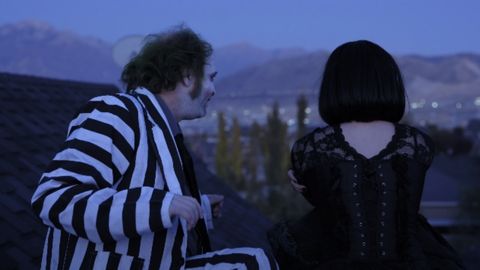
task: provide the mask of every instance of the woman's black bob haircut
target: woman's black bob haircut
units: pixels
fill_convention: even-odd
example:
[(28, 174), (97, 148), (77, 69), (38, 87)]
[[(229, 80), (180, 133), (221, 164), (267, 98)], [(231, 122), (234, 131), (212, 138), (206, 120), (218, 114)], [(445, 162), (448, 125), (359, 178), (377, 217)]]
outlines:
[(326, 64), (321, 85), (318, 105), (320, 115), (325, 122), (330, 125), (336, 125), (341, 123), (354, 121), (361, 122), (368, 122), (378, 120), (397, 122), (402, 118), (405, 110), (405, 91), (400, 70), (392, 56), (377, 44), (366, 40), (359, 40), (341, 45), (332, 52)]

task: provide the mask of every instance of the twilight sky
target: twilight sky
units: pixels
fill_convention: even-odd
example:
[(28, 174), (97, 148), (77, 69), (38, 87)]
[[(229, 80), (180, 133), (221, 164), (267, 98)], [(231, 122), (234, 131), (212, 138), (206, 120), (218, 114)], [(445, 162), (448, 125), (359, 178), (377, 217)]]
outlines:
[(394, 54), (407, 54), (440, 55), (464, 52), (480, 53), (480, 1), (474, 0), (289, 0), (130, 0), (1, 0), (0, 9), (0, 25), (29, 20), (43, 21), (60, 30), (70, 31), (85, 36), (93, 36), (112, 43), (124, 36), (132, 34), (146, 34), (161, 31), (183, 22), (198, 32), (216, 47), (241, 42), (247, 42), (263, 48), (301, 47), (309, 50), (322, 49), (330, 50), (347, 41), (359, 39), (370, 39)]

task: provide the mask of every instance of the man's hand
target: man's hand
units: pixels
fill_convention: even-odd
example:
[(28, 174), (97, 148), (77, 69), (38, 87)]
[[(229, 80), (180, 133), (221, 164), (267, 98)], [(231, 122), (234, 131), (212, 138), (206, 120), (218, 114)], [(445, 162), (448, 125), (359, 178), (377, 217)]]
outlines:
[(290, 183), (294, 189), (298, 192), (303, 193), (306, 189), (307, 188), (303, 185), (300, 185), (294, 175), (293, 170), (288, 170), (288, 175), (290, 179)]
[(170, 205), (169, 212), (170, 217), (177, 216), (186, 220), (187, 224), (188, 230), (191, 230), (196, 224), (199, 218), (203, 218), (203, 211), (200, 205), (197, 200), (189, 196), (175, 195)]
[(221, 217), (221, 211), (223, 207), (224, 197), (223, 195), (215, 194), (206, 194), (210, 202), (212, 211), (212, 214), (214, 218), (218, 218)]

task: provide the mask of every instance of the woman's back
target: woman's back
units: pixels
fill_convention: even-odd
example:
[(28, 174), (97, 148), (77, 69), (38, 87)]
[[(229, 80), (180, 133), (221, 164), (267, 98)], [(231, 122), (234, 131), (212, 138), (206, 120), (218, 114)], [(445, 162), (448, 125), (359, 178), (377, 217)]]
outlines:
[(397, 123), (403, 118), (406, 106), (406, 95), (400, 70), (393, 57), (377, 44), (364, 40), (343, 43), (331, 53), (324, 68), (318, 103), (320, 118), (330, 126), (317, 129), (297, 141), (292, 148), (292, 184), (316, 208), (297, 221), (280, 223), (269, 232), (269, 238), (281, 267), (287, 269), (458, 269), (461, 265), (456, 254), (441, 236), (437, 234), (423, 217), (418, 214), (425, 176), (434, 156), (433, 143), (427, 135), (415, 128)]
[(406, 125), (381, 121), (369, 123), (347, 123), (339, 125), (329, 126), (318, 128), (297, 141), (292, 148), (292, 163), (295, 173), (301, 173), (306, 170), (308, 166), (314, 166), (318, 165), (318, 158), (322, 157), (327, 159), (330, 164), (333, 162), (337, 163), (342, 161), (355, 163), (369, 161), (376, 163), (388, 161), (394, 156), (401, 156), (418, 162), (425, 165), (427, 169), (433, 159), (434, 149), (433, 144), (429, 136), (417, 129)]
[[(431, 140), (427, 135), (415, 128), (405, 125), (385, 122), (355, 124), (355, 123), (319, 128), (297, 141), (292, 150), (292, 162), (294, 172), (299, 182), (306, 186), (305, 197), (315, 207), (314, 211), (288, 229), (293, 239), (305, 239), (296, 244), (295, 249), (306, 256), (305, 260), (327, 265), (333, 269), (340, 268), (350, 263), (363, 264), (368, 268), (381, 264), (388, 268), (407, 269), (411, 266), (428, 269), (428, 259), (421, 242), (420, 237), (433, 234), (425, 221), (419, 221), (418, 211), (426, 172), (432, 160), (434, 151)], [(432, 252), (448, 253), (444, 247)], [(309, 235), (303, 235), (307, 230)]]
[[(306, 191), (304, 195), (316, 205), (326, 197), (324, 193), (333, 191), (327, 187), (337, 181), (343, 185), (356, 185), (360, 186), (373, 179), (378, 185), (389, 180), (397, 189), (397, 185), (402, 184), (400, 178), (410, 177), (409, 185), (416, 186), (416, 202), (420, 200), (425, 174), (433, 158), (434, 152), (433, 144), (427, 135), (415, 128), (405, 125), (386, 122), (376, 122), (378, 123), (346, 124), (318, 128), (296, 142), (292, 149), (292, 164), (294, 173), (300, 183), (306, 185)], [(396, 197), (396, 193), (388, 196)], [(348, 186), (344, 189), (352, 190)]]

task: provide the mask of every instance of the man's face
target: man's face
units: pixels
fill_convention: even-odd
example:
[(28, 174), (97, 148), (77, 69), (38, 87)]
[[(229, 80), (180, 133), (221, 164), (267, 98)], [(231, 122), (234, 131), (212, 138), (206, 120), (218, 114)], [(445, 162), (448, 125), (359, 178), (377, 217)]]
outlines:
[[(211, 98), (215, 93), (214, 80), (217, 74), (215, 67), (211, 63), (207, 63), (204, 68), (204, 76), (201, 80), (200, 84), (193, 83), (190, 87), (186, 89), (188, 92), (188, 98), (185, 96), (183, 104), (184, 116), (182, 120), (186, 120), (198, 118), (206, 116), (206, 111), (207, 105)], [(193, 91), (199, 91), (198, 95), (193, 95)], [(201, 89), (195, 89), (195, 87), (199, 87)]]

